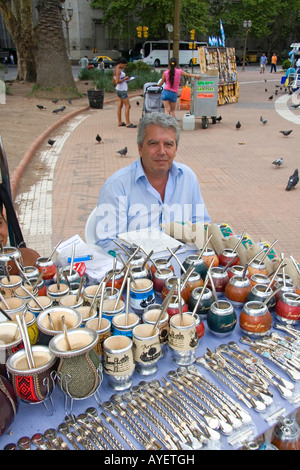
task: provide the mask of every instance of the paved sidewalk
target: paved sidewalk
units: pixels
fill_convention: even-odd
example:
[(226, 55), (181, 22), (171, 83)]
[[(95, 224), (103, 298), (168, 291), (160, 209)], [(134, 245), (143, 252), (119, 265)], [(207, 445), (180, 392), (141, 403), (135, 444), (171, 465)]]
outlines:
[[(218, 107), (218, 116), (222, 116), (222, 120), (214, 125), (210, 123), (208, 129), (202, 129), (201, 119), (197, 119), (195, 131), (182, 131), (177, 160), (191, 166), (197, 175), (207, 207), (213, 222), (228, 222), (237, 234), (246, 229), (256, 242), (262, 239), (271, 242), (277, 239), (276, 251), (300, 260), (300, 245), (298, 239), (300, 223), (299, 207), (300, 184), (291, 192), (284, 191), (289, 177), (299, 165), (299, 137), (300, 109), (290, 108), (291, 98), (278, 87), (282, 74), (259, 73), (258, 68), (239, 72), (240, 96), (238, 103)], [(45, 169), (43, 178), (27, 193), (22, 193), (21, 186), (16, 201), (19, 208), (19, 219), (27, 245), (37, 249), (42, 254), (47, 255), (62, 236), (66, 239), (77, 233), (84, 239), (84, 226), (89, 214), (96, 204), (100, 187), (110, 174), (137, 159), (136, 129), (118, 128), (116, 117), (116, 103), (104, 105), (103, 110), (90, 110), (78, 116), (58, 130), (53, 137), (57, 143), (51, 148), (45, 144), (34, 158), (34, 166), (43, 165)], [(136, 97), (131, 99), (131, 121), (137, 124), (142, 115), (142, 98)], [(278, 157), (284, 157), (284, 167), (277, 168), (271, 163)], [(127, 157), (120, 157), (117, 151), (125, 146), (129, 147)], [(292, 135), (286, 138), (278, 131), (293, 129)], [(95, 139), (97, 132), (103, 139), (99, 145)], [(241, 130), (236, 130), (235, 125), (239, 119), (242, 125)], [(177, 116), (182, 120), (185, 111), (178, 111)], [(260, 121), (260, 116), (269, 121), (265, 126)], [(268, 99), (273, 94), (273, 101)]]

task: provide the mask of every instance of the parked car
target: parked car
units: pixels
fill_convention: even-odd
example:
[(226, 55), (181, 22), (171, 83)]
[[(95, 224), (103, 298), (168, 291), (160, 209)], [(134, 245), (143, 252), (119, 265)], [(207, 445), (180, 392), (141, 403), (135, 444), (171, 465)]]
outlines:
[[(236, 55), (236, 62), (237, 66), (242, 66), (243, 64), (243, 57), (239, 59)], [(247, 56), (245, 59), (245, 65), (250, 65), (251, 63), (250, 59)]]
[(112, 60), (110, 57), (106, 56), (97, 56), (93, 58), (93, 60), (89, 62), (90, 67), (91, 66), (98, 67), (99, 59), (101, 58), (103, 59), (105, 68), (107, 68), (111, 69), (116, 65), (116, 61)]

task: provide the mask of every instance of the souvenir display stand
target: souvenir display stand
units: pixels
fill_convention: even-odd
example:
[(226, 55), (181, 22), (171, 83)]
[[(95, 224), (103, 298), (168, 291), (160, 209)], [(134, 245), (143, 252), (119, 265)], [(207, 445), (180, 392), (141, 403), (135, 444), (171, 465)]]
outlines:
[(239, 87), (236, 64), (235, 48), (214, 47), (198, 48), (199, 56), (199, 60), (201, 72), (210, 75), (216, 75), (219, 77), (218, 88), (218, 105), (222, 105), (237, 102), (239, 97)]
[[(255, 440), (279, 422), (284, 421), (284, 428), (280, 433), (281, 442), (288, 442), (291, 448), (299, 448), (299, 430), (294, 418), (300, 399), (299, 332), (298, 321), (283, 321), (274, 305), (267, 308), (268, 315), (258, 309), (252, 314), (241, 301), (229, 300), (229, 290), (219, 291), (212, 275), (215, 257), (205, 261), (204, 273), (197, 269), (205, 249), (196, 252), (183, 245), (177, 254), (172, 249), (172, 267), (169, 274), (170, 287), (165, 281), (157, 289), (159, 276), (155, 277), (154, 265), (158, 266), (158, 258), (144, 256), (142, 265), (124, 268), (125, 278), (118, 284), (114, 273), (107, 275), (105, 283), (99, 284), (93, 298), (97, 306), (94, 318), (86, 319), (78, 325), (70, 312), (77, 308), (56, 306), (44, 309), (35, 317), (39, 332), (39, 340), (30, 348), (35, 361), (42, 348), (48, 348), (49, 359), (46, 366), (29, 381), (28, 373), (18, 371), (18, 351), (10, 355), (6, 363), (9, 378), (20, 396), (14, 417), (9, 424), (1, 422), (0, 449), (34, 449), (38, 448), (90, 450), (187, 450), (193, 452), (201, 449), (234, 450), (255, 445)], [(210, 305), (195, 316), (185, 312), (192, 310), (191, 298), (185, 303), (181, 280), (192, 283), (195, 272), (202, 278), (203, 300), (206, 290), (214, 295)], [(107, 288), (112, 281), (121, 291), (116, 304), (123, 302), (119, 315), (127, 315), (127, 323), (117, 322), (117, 314), (110, 318), (108, 307), (104, 305)], [(144, 316), (155, 305), (168, 304), (168, 322), (157, 324)], [(216, 313), (212, 306), (221, 308), (227, 303), (232, 303), (234, 312), (230, 318), (225, 311)], [(132, 332), (126, 331), (129, 315), (135, 315), (138, 320)], [(81, 292), (91, 314), (93, 306), (86, 295), (90, 279)], [(142, 290), (137, 289), (145, 267), (150, 269)], [(58, 278), (45, 281), (46, 287), (60, 282), (59, 289), (64, 285), (56, 268)], [(18, 325), (26, 349), (26, 334), (19, 317)], [(97, 328), (88, 328), (100, 312), (102, 317)], [(177, 315), (173, 315), (173, 296), (181, 306)], [(62, 310), (60, 318), (61, 332), (55, 323), (57, 309)], [(30, 382), (30, 396), (22, 395)], [(1, 310), (5, 312), (5, 297), (1, 298)], [(277, 273), (287, 265), (282, 262), (277, 267)], [(195, 306), (195, 313), (202, 305), (199, 299)], [(254, 324), (259, 334), (250, 333)], [(260, 253), (271, 254), (264, 246)], [(102, 328), (102, 320), (108, 324), (108, 329)], [(114, 344), (119, 337), (123, 347)], [(244, 277), (248, 265), (242, 268)], [(182, 346), (188, 337), (188, 347)], [(53, 371), (53, 356), (57, 362)], [(138, 251), (130, 255), (135, 259)], [(242, 234), (239, 244), (245, 240)], [(274, 289), (272, 299), (277, 295)]]

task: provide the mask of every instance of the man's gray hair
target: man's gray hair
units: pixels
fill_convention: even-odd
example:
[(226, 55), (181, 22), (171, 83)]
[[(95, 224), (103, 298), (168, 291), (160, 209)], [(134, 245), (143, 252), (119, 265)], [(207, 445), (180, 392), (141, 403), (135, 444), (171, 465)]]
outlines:
[(152, 125), (156, 125), (167, 129), (171, 128), (175, 130), (176, 136), (176, 144), (178, 147), (180, 136), (180, 128), (178, 123), (175, 118), (167, 114), (160, 112), (154, 112), (152, 113), (146, 113), (139, 123), (137, 137), (137, 144), (142, 147), (145, 136), (145, 130), (147, 126)]

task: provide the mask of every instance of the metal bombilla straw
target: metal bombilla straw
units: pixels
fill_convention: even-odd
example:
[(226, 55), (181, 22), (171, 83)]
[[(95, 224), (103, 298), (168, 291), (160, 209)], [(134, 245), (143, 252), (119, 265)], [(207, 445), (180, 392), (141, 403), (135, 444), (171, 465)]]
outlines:
[(143, 268), (147, 265), (146, 264), (154, 252), (154, 250), (150, 250), (152, 251), (147, 255), (146, 256), (146, 257), (142, 265), (142, 269), (145, 269)]
[(50, 261), (54, 255), (54, 254), (56, 251), (58, 247), (61, 243), (63, 241), (63, 237), (57, 244), (54, 248), (52, 252), (47, 261)]
[[(141, 247), (141, 251), (143, 251), (143, 253), (149, 258), (146, 260), (150, 260), (153, 265), (158, 272), (161, 273), (161, 269), (158, 267), (156, 263), (151, 257), (154, 251), (152, 250), (150, 254), (148, 256), (145, 250)], [(167, 259), (171, 259), (172, 255), (171, 256)], [(179, 246), (176, 250), (180, 247), (181, 246)]]
[(126, 299), (125, 316), (125, 324), (127, 327), (128, 323), (129, 312), (130, 296), (130, 291), (131, 279), (129, 276), (127, 279), (127, 284)]
[(0, 299), (7, 309), (9, 310), (9, 307), (5, 299), (0, 292)]
[(60, 291), (60, 276), (59, 269), (56, 265), (56, 278), (57, 290)]
[(210, 241), (213, 236), (213, 234), (211, 234), (207, 239), (204, 245), (200, 251), (198, 256), (197, 259), (198, 261), (201, 258)]
[(180, 261), (175, 253), (168, 247), (167, 248), (167, 249), (170, 253), (172, 258), (173, 255), (181, 269), (185, 274), (186, 270)]
[(29, 291), (23, 286), (22, 287), (22, 288), (34, 301), (42, 310), (46, 310), (45, 309), (32, 293)]
[(208, 269), (202, 289), (199, 295), (194, 308), (192, 312), (192, 316), (196, 316), (196, 313), (199, 305), (203, 296), (209, 280), (209, 273), (214, 262), (214, 260), (212, 260)]
[(156, 329), (164, 315), (168, 307), (175, 290), (176, 286), (177, 285), (173, 284), (170, 289), (162, 304), (161, 312), (160, 313), (153, 327), (153, 329), (150, 336), (154, 334), (156, 330)]
[(181, 300), (181, 279), (179, 278), (177, 278), (177, 284), (178, 298), (179, 306), (180, 322), (180, 326), (183, 326), (183, 314)]
[(22, 320), (19, 315), (16, 315), (16, 320), (21, 334), (27, 361), (29, 369), (31, 369), (35, 368), (35, 364), (28, 333), (27, 327), (24, 316), (22, 316)]
[(299, 276), (300, 276), (300, 269), (296, 261), (292, 255), (290, 255), (290, 258), (294, 265)]
[(65, 322), (65, 318), (64, 314), (61, 318), (63, 332), (65, 340), (67, 345), (67, 349), (69, 350), (73, 350), (72, 349), (68, 336), (67, 331), (67, 327)]
[(278, 241), (277, 238), (269, 247), (265, 252), (265, 253), (262, 257), (259, 263), (260, 265), (263, 262), (266, 257), (273, 247)]
[(128, 266), (126, 269), (126, 270), (122, 284), (117, 297), (114, 307), (114, 309), (116, 309), (123, 292), (125, 285), (127, 281), (127, 278), (129, 274), (130, 267)]
[(113, 259), (113, 271), (112, 280), (111, 291), (111, 295), (113, 295), (114, 291), (115, 277), (116, 263), (117, 261), (115, 256)]
[(270, 280), (269, 284), (267, 286), (266, 292), (270, 289), (279, 271), (282, 267), (284, 262), (284, 260), (281, 260), (281, 261), (274, 273), (271, 279)]
[(33, 292), (35, 289), (35, 287), (36, 289), (43, 276), (46, 270), (44, 268), (40, 273), (37, 279), (36, 280), (32, 285)]
[(105, 281), (102, 285), (101, 295), (99, 308), (98, 319), (98, 330), (102, 329), (101, 328), (102, 313), (103, 309), (103, 305), (105, 294), (106, 284)]
[(80, 280), (80, 281), (77, 294), (76, 295), (75, 301), (76, 303), (78, 302), (81, 295), (84, 279), (84, 276), (82, 276)]
[(71, 277), (73, 269), (75, 254), (75, 243), (73, 243), (72, 246), (72, 253), (71, 258), (70, 269), (69, 273)]
[(246, 230), (244, 230), (238, 242), (235, 246), (232, 251), (235, 252), (242, 242), (246, 233)]
[(263, 307), (267, 305), (267, 304), (271, 299), (274, 296), (283, 288), (281, 286), (279, 287), (268, 296), (262, 303), (262, 305)]
[[(29, 280), (21, 267), (17, 259), (15, 258), (14, 257), (14, 261), (19, 272), (19, 273), (23, 279), (24, 279), (27, 284), (31, 285), (30, 281)], [(8, 273), (8, 270), (5, 271)]]
[[(283, 279), (283, 285), (286, 286), (286, 277), (285, 268), (282, 269)], [(281, 259), (283, 262), (284, 258), (284, 253), (281, 253)]]
[(249, 265), (247, 266), (251, 265), (252, 262), (261, 254), (265, 252), (265, 248), (262, 248), (259, 252), (254, 255), (248, 262), (247, 264)]
[(167, 259), (168, 263), (174, 255), (179, 249), (182, 245), (181, 244), (179, 245), (175, 248)]

